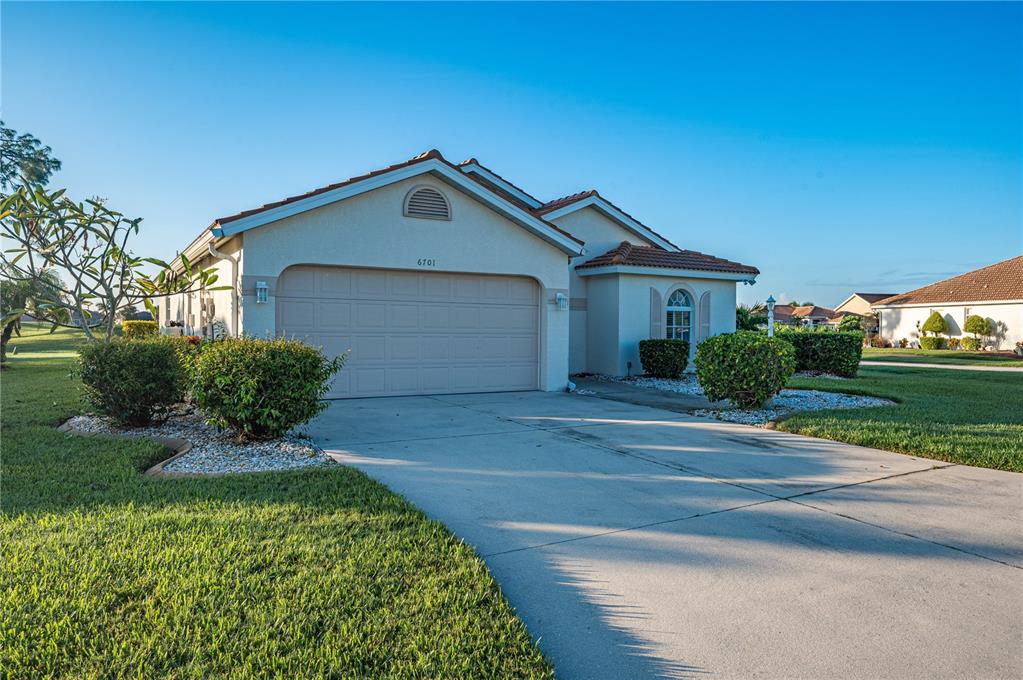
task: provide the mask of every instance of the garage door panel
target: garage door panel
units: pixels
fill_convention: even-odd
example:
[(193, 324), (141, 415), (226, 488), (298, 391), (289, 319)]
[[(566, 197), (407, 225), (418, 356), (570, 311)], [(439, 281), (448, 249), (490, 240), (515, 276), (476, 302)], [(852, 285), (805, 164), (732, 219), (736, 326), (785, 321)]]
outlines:
[(420, 311), (418, 306), (410, 304), (402, 304), (384, 303), (387, 308), (387, 314), (389, 322), (389, 327), (393, 329), (405, 329), (407, 328), (418, 329), (420, 325), (419, 316)]
[(351, 349), (345, 366), (331, 387), (328, 397), (352, 397), (536, 389), (538, 372), (539, 289), (533, 280), (517, 277), (467, 275), (433, 272), (370, 270), (306, 266), (289, 269), (279, 278), (278, 331), (322, 347), (331, 356)]
[(339, 328), (347, 328), (351, 326), (351, 303), (345, 302), (320, 302), (317, 306), (316, 310), (318, 327), (325, 330)]

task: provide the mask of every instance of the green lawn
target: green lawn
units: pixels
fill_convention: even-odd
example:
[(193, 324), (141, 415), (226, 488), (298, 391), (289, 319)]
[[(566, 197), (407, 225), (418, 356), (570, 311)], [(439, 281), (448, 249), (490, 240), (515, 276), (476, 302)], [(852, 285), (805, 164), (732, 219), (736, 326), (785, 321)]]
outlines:
[(0, 678), (170, 677), (441, 678), (553, 677), (553, 673), (474, 551), (397, 495), (350, 467), (197, 479), (153, 479), (139, 473), (168, 453), (152, 442), (86, 438), (58, 433), (53, 426), (82, 407), (69, 373), (76, 339), (69, 333), (47, 336), (38, 332), (13, 342), (20, 350), (2, 376), (2, 474), (0, 486)]
[(918, 363), (934, 363), (972, 365), (991, 365), (1013, 367), (1023, 367), (1023, 358), (988, 352), (957, 351), (949, 350), (901, 349), (891, 348), (863, 348), (863, 359), (874, 361), (896, 361)]
[(872, 367), (861, 367), (857, 378), (850, 380), (796, 377), (790, 380), (789, 387), (880, 396), (901, 402), (891, 406), (797, 414), (779, 423), (779, 429), (824, 438), (963, 464), (1023, 472), (1023, 374), (900, 367)]

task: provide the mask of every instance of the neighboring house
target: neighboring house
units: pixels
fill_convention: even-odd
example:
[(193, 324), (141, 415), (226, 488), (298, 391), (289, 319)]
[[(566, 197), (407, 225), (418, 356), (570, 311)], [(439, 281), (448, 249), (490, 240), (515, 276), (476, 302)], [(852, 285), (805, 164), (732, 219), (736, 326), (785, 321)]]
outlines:
[(679, 248), (592, 190), (544, 203), (472, 159), (455, 166), (433, 150), (403, 163), (217, 220), (183, 251), (190, 261), (219, 269), (219, 284), (235, 285), (236, 291), (213, 291), (167, 298), (161, 309), (161, 322), (180, 321), (192, 332), (210, 334), (213, 321), (222, 321), (230, 334), (295, 336), (324, 347), (331, 355), (351, 350), (347, 364), (331, 388), (330, 397), (344, 397), (565, 388), (570, 373), (589, 372), (617, 375), (641, 372), (637, 342), (650, 337), (681, 337), (695, 343), (711, 335), (735, 330), (736, 283), (753, 283), (759, 272), (755, 267)]
[(835, 311), (830, 309), (815, 305), (805, 305), (803, 306), (795, 307), (792, 312), (792, 320), (806, 326), (814, 327), (828, 324), (835, 315)]
[(875, 302), (897, 295), (893, 293), (853, 293), (834, 309), (835, 313), (850, 312), (858, 315), (862, 317), (873, 315), (872, 306)]
[(970, 335), (963, 330), (966, 319), (973, 314), (990, 319), (996, 331), (990, 342), (997, 349), (1013, 349), (1017, 342), (1023, 341), (1023, 256), (1018, 256), (989, 266), (875, 302), (872, 307), (880, 316), (880, 335), (896, 344), (901, 338), (916, 343), (920, 334), (918, 328), (934, 310), (942, 314), (948, 325), (948, 336)]

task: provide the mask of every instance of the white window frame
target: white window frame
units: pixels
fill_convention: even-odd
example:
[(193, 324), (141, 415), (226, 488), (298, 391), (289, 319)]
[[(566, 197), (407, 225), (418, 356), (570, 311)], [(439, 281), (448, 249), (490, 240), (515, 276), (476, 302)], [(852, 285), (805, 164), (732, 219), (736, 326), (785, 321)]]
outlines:
[[(664, 313), (665, 323), (664, 333), (667, 339), (683, 339), (691, 343), (694, 324), (693, 296), (685, 289), (677, 288), (668, 295)], [(688, 305), (671, 304), (675, 295), (683, 295), (688, 302)], [(685, 323), (675, 323), (676, 315), (682, 315), (681, 319), (685, 319)]]

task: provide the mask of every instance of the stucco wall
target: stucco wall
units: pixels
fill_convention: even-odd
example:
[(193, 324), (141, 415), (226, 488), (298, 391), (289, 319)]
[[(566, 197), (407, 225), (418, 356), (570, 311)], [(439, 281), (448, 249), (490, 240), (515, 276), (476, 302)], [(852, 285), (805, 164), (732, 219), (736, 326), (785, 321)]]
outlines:
[[(540, 355), (540, 389), (555, 390), (564, 388), (568, 377), (569, 312), (557, 310), (554, 300), (556, 292), (569, 293), (568, 255), (478, 202), (432, 176), (419, 176), (245, 232), (245, 256), (243, 266), (243, 330), (248, 335), (275, 331), (275, 286), (277, 278), (291, 264), (315, 264), (457, 272), (522, 275), (534, 278), (541, 286)], [(445, 195), (453, 207), (451, 221), (408, 218), (402, 215), (404, 197), (411, 188), (421, 185), (433, 186)], [(271, 298), (267, 304), (255, 304), (255, 281), (267, 281)], [(433, 260), (432, 267), (420, 261)]]
[(1009, 303), (995, 304), (950, 305), (935, 305), (878, 310), (881, 314), (881, 336), (897, 345), (900, 339), (906, 339), (918, 346), (920, 334), (917, 329), (917, 323), (922, 325), (933, 310), (941, 313), (949, 327), (948, 334), (954, 337), (970, 336), (962, 330), (967, 316), (976, 314), (989, 319), (996, 328), (996, 335), (988, 341), (998, 349), (1013, 349), (1016, 342), (1023, 341), (1023, 303)]
[[(213, 290), (206, 294), (213, 298), (214, 310), (212, 318), (206, 319), (207, 323), (217, 320), (223, 322), (229, 335), (237, 334), (233, 318), (231, 305), (234, 290)], [(213, 288), (232, 285), (232, 264), (228, 261), (214, 258), (208, 254), (192, 263), (197, 266), (214, 269), (218, 275), (218, 280), (214, 283)], [(170, 320), (188, 322), (189, 306), (188, 295), (180, 294), (170, 297)], [(222, 253), (239, 259), (239, 273), (241, 269), (242, 245), (243, 238), (240, 234), (218, 247)], [(200, 314), (199, 292), (191, 292), (191, 313), (195, 323), (185, 330), (194, 334), (202, 334)], [(166, 302), (160, 301), (159, 308), (161, 325), (167, 325), (167, 315)]]
[[(701, 322), (699, 302), (704, 293), (710, 292), (710, 335), (735, 331), (735, 312), (736, 286), (735, 282), (707, 279), (679, 278), (651, 275), (611, 275), (587, 277), (590, 304), (587, 345), (587, 371), (612, 375), (626, 375), (629, 371), (628, 363), (632, 363), (631, 373), (635, 375), (642, 372), (638, 348), (639, 341), (650, 337), (650, 288), (656, 288), (661, 298), (661, 315), (670, 292), (680, 287), (690, 293), (694, 308), (692, 316), (693, 339), (697, 337)], [(613, 313), (604, 313), (603, 309), (613, 307)], [(691, 351), (695, 353), (695, 341)]]
[[(569, 357), (571, 374), (588, 371), (587, 346), (586, 341), (588, 333), (589, 317), (590, 313), (601, 313), (588, 295), (587, 279), (579, 276), (575, 271), (574, 266), (617, 247), (624, 240), (638, 245), (651, 245), (646, 241), (590, 206), (555, 219), (553, 223), (585, 242), (585, 255), (573, 259), (570, 267), (569, 284), (571, 303), (571, 321)], [(603, 320), (598, 318), (597, 325), (603, 324)]]

